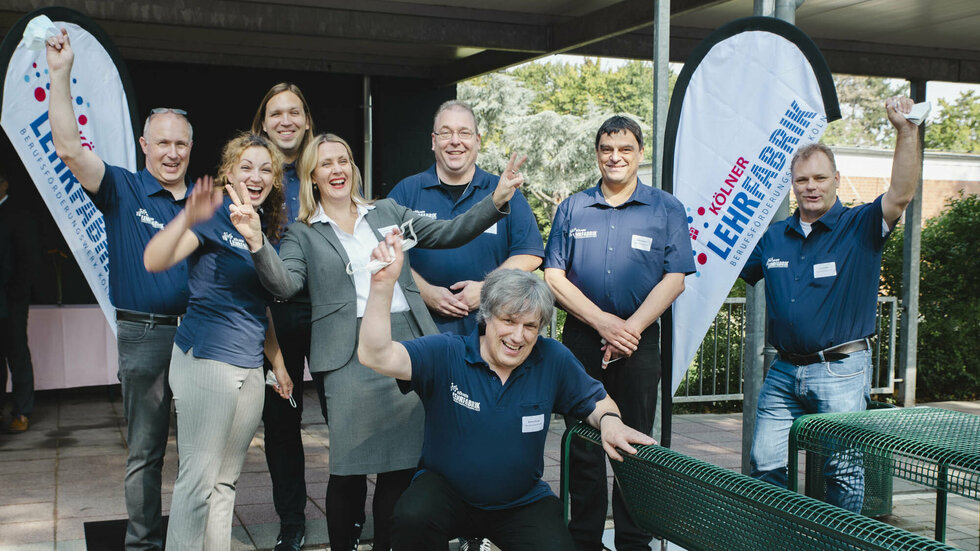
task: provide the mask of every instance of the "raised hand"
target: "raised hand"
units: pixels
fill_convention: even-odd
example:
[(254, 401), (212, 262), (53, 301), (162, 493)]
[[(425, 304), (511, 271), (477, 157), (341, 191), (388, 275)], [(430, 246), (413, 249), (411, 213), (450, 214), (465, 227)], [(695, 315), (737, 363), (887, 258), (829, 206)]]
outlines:
[(519, 159), (516, 152), (512, 154), (508, 163), (501, 175), (496, 188), (493, 193), (493, 201), (497, 208), (501, 208), (513, 197), (514, 193), (524, 182), (524, 176), (519, 170), (528, 157), (522, 154)]
[(57, 72), (66, 69), (70, 70), (73, 64), (74, 56), (66, 30), (61, 28), (61, 34), (47, 38), (46, 43), (46, 56), (48, 67), (51, 72)]
[(188, 228), (193, 227), (212, 218), (216, 210), (222, 203), (221, 190), (213, 187), (213, 177), (209, 176), (204, 176), (197, 179), (191, 193), (187, 198), (184, 209)]
[(401, 232), (399, 228), (394, 228), (378, 245), (372, 252), (370, 257), (372, 261), (377, 260), (388, 264), (383, 268), (374, 273), (371, 278), (372, 284), (376, 283), (395, 284), (401, 272), (404, 256), (401, 245)]
[(230, 220), (249, 245), (251, 251), (254, 252), (261, 248), (263, 242), (260, 217), (248, 199), (248, 192), (245, 182), (239, 182), (236, 189), (230, 184), (226, 184), (225, 188), (232, 201), (230, 207)]
[(885, 102), (886, 112), (889, 120), (894, 127), (899, 130), (905, 129), (912, 130), (916, 129), (916, 125), (905, 117), (905, 114), (909, 113), (915, 103), (911, 98), (899, 96), (894, 96), (889, 98)]

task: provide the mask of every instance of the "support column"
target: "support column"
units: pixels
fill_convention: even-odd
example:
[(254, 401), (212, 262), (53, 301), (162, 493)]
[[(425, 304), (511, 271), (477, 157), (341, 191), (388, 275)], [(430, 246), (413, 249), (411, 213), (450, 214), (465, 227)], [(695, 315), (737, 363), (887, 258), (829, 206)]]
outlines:
[(369, 200), (374, 199), (373, 192), (373, 103), (371, 91), (371, 77), (368, 75), (363, 75), (363, 113), (364, 157), (362, 178), (363, 180), (363, 187), (362, 191), (365, 198)]
[[(755, 419), (758, 397), (764, 379), (766, 366), (770, 365), (775, 358), (776, 351), (769, 343), (765, 336), (766, 303), (764, 282), (760, 281), (754, 286), (746, 286), (746, 337), (743, 353), (743, 403), (742, 426), (742, 462), (741, 469), (744, 474), (750, 473), (749, 456), (755, 429)], [(774, 17), (795, 25), (795, 11), (805, 0), (754, 0), (753, 15)], [(789, 217), (788, 195), (780, 204), (773, 216), (771, 224)]]
[[(663, 163), (664, 137), (668, 112), (669, 92), (669, 52), (670, 0), (654, 0), (655, 7), (653, 59), (654, 69), (654, 109), (652, 135), (653, 157), (652, 186), (663, 189), (665, 184), (662, 177)], [(661, 350), (668, 353), (662, 355), (661, 367), (662, 373), (659, 390), (661, 407), (655, 414), (653, 436), (660, 434), (659, 441), (665, 448), (670, 446), (672, 400), (672, 348), (670, 344), (672, 330), (671, 315), (666, 315), (661, 317)], [(666, 191), (673, 193), (672, 187), (668, 182)]]
[[(919, 314), (919, 294), (923, 185), (920, 177), (914, 198), (905, 211), (901, 305), (901, 318), (899, 340), (898, 375), (899, 382), (896, 389), (896, 397), (903, 407), (915, 406), (918, 320)], [(926, 81), (914, 79), (911, 83), (911, 98), (918, 103), (926, 100)], [(924, 162), (921, 154), (924, 149), (925, 121), (919, 127), (920, 162)]]

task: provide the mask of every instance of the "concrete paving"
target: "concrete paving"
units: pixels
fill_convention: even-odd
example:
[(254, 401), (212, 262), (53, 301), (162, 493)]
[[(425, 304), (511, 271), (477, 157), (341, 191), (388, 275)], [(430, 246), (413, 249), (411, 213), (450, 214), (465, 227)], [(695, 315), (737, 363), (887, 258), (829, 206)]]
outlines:
[[(0, 551), (85, 551), (84, 522), (126, 518), (122, 483), (126, 455), (125, 432), (118, 387), (40, 392), (29, 432), (15, 435), (0, 434)], [(264, 434), (261, 425), (252, 441), (238, 485), (232, 549), (236, 551), (272, 549), (278, 530), (278, 520), (272, 504), (271, 484), (264, 457)], [(674, 416), (672, 449), (731, 470), (740, 470), (741, 414), (701, 414)], [(329, 549), (324, 514), (324, 499), (329, 470), (329, 431), (320, 416), (316, 394), (307, 382), (303, 428), (308, 487), (306, 549), (318, 550)], [(932, 537), (934, 527), (935, 492), (896, 479), (893, 513), (883, 521)], [(947, 543), (969, 550), (978, 550), (978, 502), (950, 495)], [(560, 438), (565, 426), (557, 419), (550, 426), (545, 453), (545, 478), (557, 493), (560, 477)], [(163, 509), (168, 513), (176, 470), (176, 440), (171, 433), (164, 470)], [(980, 403), (951, 402), (931, 405), (980, 414)], [(370, 517), (364, 531), (367, 538), (373, 533)], [(374, 480), (369, 479), (368, 513)]]

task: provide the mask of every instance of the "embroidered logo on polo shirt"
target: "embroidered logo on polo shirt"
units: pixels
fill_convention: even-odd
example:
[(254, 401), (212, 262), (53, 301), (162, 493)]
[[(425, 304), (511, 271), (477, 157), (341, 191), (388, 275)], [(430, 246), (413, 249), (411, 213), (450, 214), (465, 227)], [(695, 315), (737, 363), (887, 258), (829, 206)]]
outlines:
[(451, 383), (450, 387), (451, 389), (452, 400), (456, 403), (471, 410), (479, 412), (480, 410), (480, 403), (469, 398), (468, 394), (461, 391), (455, 383)]
[(152, 227), (157, 230), (163, 229), (164, 225), (159, 222), (149, 215), (146, 209), (141, 208), (136, 211), (136, 216), (142, 224), (146, 224)]
[(248, 245), (242, 237), (236, 236), (228, 232), (223, 232), (222, 236), (222, 240), (226, 241), (231, 247), (237, 248), (248, 251), (249, 249)]
[(437, 214), (435, 213), (430, 213), (423, 210), (414, 210), (415, 213), (420, 216), (427, 217), (433, 219), (437, 219)]
[(780, 268), (788, 268), (788, 261), (781, 260), (777, 258), (769, 257), (766, 262), (767, 269)]
[(570, 236), (575, 239), (597, 238), (597, 230), (590, 230), (582, 228), (572, 228), (570, 231)]

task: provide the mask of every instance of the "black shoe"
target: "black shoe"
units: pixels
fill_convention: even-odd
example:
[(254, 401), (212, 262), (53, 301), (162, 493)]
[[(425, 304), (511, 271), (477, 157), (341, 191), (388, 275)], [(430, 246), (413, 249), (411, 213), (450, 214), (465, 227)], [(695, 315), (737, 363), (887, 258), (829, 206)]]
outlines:
[(305, 528), (302, 526), (282, 526), (273, 551), (300, 551), (305, 541)]
[(357, 551), (359, 546), (359, 541), (362, 531), (363, 527), (362, 523), (355, 523), (353, 529), (352, 533), (352, 537), (353, 541), (351, 551)]

